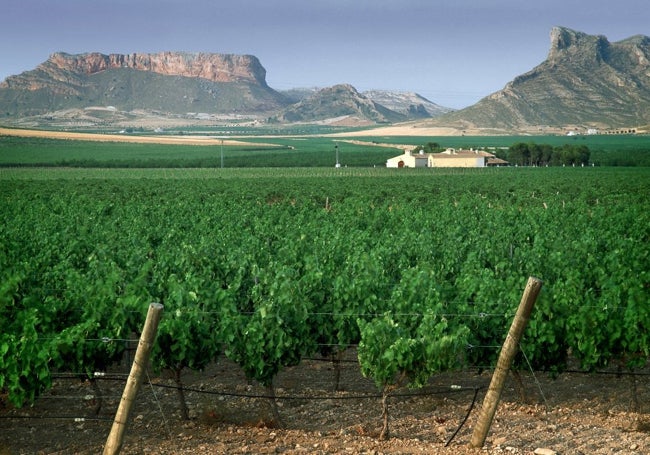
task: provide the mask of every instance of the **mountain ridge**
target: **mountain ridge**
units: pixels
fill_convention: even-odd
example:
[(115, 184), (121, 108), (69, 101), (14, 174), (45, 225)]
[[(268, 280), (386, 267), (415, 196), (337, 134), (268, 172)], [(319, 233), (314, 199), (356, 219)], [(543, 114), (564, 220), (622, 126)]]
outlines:
[(431, 101), (415, 92), (384, 90), (365, 90), (360, 94), (383, 106), (394, 111), (405, 115), (410, 118), (416, 118), (437, 117), (456, 110), (451, 108), (442, 106)]
[(324, 121), (330, 119), (355, 119), (354, 125), (366, 123), (383, 124), (404, 121), (408, 119), (406, 115), (393, 111), (361, 94), (351, 84), (340, 84), (322, 89), (316, 91), (284, 109), (277, 117), (278, 121), (289, 122), (303, 122)]
[(520, 128), (535, 125), (551, 127), (561, 127), (565, 125), (586, 125), (601, 128), (646, 124), (650, 123), (650, 38), (643, 35), (637, 35), (611, 44), (603, 35), (590, 35), (564, 27), (554, 27), (550, 33), (551, 44), (546, 60), (527, 72), (517, 76), (500, 90), (485, 97), (473, 105), (442, 117), (440, 122), (455, 122), (461, 125), (488, 128)]
[(286, 98), (268, 86), (265, 79), (266, 71), (257, 58), (250, 55), (168, 52), (149, 54), (103, 54), (99, 53), (73, 54), (59, 52), (53, 54), (44, 62), (34, 69), (6, 79), (0, 85), (0, 103), (6, 117), (42, 114), (68, 108), (83, 108), (96, 105), (105, 106), (116, 106), (121, 110), (139, 109), (165, 111), (175, 114), (200, 111), (217, 112), (271, 112), (282, 108), (290, 103)]
[(175, 52), (147, 54), (55, 53), (34, 69), (0, 81), (0, 113), (6, 120), (33, 117), (37, 123), (52, 113), (68, 109), (85, 109), (91, 106), (110, 106), (117, 111), (152, 111), (164, 116), (197, 113), (250, 115), (276, 122), (322, 122), (351, 121), (357, 125), (380, 125), (416, 119), (421, 125), (444, 126), (459, 130), (478, 129), (497, 131), (556, 131), (576, 127), (602, 129), (650, 125), (650, 37), (640, 34), (612, 43), (604, 35), (591, 35), (564, 27), (553, 27), (550, 32), (550, 48), (546, 59), (530, 70), (513, 78), (500, 90), (486, 96), (473, 105), (457, 111), (437, 105), (414, 93), (391, 91), (369, 91), (361, 93), (347, 83), (321, 89), (295, 89), (281, 93), (266, 84), (266, 71), (256, 56), (248, 55)]
[[(20, 75), (8, 77), (5, 81), (0, 82), (0, 87), (11, 88), (18, 86), (31, 90), (40, 88), (30, 76), (33, 72), (42, 72), (50, 74), (53, 80), (70, 83), (69, 75), (88, 76), (111, 69), (126, 68), (172, 76), (196, 77), (215, 82), (235, 82), (246, 81), (266, 86), (266, 71), (255, 56), (249, 55), (206, 53), (172, 52), (120, 54), (104, 54), (96, 52), (80, 54), (70, 54), (63, 52), (55, 52), (34, 70), (25, 72)], [(33, 83), (27, 87), (23, 86), (25, 81)]]

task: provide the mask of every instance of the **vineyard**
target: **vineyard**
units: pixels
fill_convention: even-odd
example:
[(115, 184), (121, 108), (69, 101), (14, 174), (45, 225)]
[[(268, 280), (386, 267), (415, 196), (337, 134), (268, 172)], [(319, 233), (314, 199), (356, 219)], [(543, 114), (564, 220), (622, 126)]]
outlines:
[[(279, 135), (278, 131), (270, 130), (268, 136), (262, 131), (241, 131), (245, 136), (228, 138), (223, 146), (215, 139), (228, 137), (233, 131), (203, 131), (201, 135), (195, 136), (178, 131), (157, 137), (138, 135), (70, 134), (70, 139), (61, 139), (66, 134), (58, 132), (55, 137), (48, 137), (46, 131), (29, 131), (0, 129), (0, 167), (56, 167), (131, 169), (210, 168), (221, 168), (223, 155), (223, 166), (230, 169), (245, 168), (332, 167), (336, 162), (335, 146), (339, 148), (341, 165), (353, 167), (384, 167), (387, 159), (403, 153), (405, 145), (414, 148), (434, 143), (443, 147), (466, 148), (487, 148), (505, 159), (509, 158), (504, 151), (512, 147), (537, 144), (546, 148), (563, 149), (589, 149), (589, 163), (597, 166), (650, 167), (650, 135), (612, 136), (600, 135), (567, 137), (554, 135), (540, 136), (468, 136), (448, 137), (398, 136), (362, 136), (360, 141), (351, 140), (355, 136), (306, 136), (295, 130), (296, 136)], [(107, 137), (130, 142), (104, 142)], [(135, 140), (147, 140), (151, 143), (136, 143)], [(520, 161), (513, 157), (510, 164), (516, 164)], [(21, 137), (20, 134), (33, 134), (34, 136)], [(526, 166), (536, 161), (526, 160)], [(563, 164), (560, 160), (550, 165)]]
[(153, 369), (171, 371), (181, 385), (184, 375), (201, 371), (221, 357), (238, 366), (245, 377), (264, 387), (269, 397), (275, 396), (274, 381), (285, 369), (317, 356), (336, 362), (355, 351), (360, 371), (386, 397), (400, 386), (422, 387), (443, 371), (491, 370), (529, 275), (545, 282), (520, 347), (515, 369), (560, 373), (573, 361), (585, 372), (613, 365), (627, 371), (645, 367), (650, 353), (650, 210), (650, 169), (596, 167), (394, 172), (386, 169), (272, 169), (248, 170), (0, 169), (0, 383), (1, 399), (18, 408), (33, 402), (52, 385), (53, 374), (68, 372), (93, 378), (96, 372), (107, 371), (124, 357), (130, 340), (136, 339), (151, 301), (165, 306), (152, 358)]

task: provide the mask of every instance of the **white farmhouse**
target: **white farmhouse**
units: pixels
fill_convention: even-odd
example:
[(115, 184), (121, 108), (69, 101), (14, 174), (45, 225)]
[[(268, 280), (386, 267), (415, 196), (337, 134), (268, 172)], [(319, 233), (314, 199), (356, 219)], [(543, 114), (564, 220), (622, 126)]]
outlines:
[(405, 150), (403, 155), (388, 159), (386, 163), (386, 168), (400, 168), (407, 167), (411, 168), (422, 167), (427, 167), (427, 163), (428, 159), (427, 155), (421, 152), (417, 154), (410, 150)]
[(438, 153), (433, 153), (429, 155), (428, 164), (429, 167), (463, 167), (468, 168), (483, 167), (487, 167), (488, 158), (494, 158), (494, 155), (486, 152), (475, 150), (457, 150), (453, 148), (447, 148), (444, 152)]
[(413, 167), (452, 168), (471, 168), (507, 165), (507, 162), (496, 157), (490, 153), (473, 149), (467, 150), (448, 148), (444, 152), (426, 154), (422, 152), (416, 154), (411, 151), (406, 150), (404, 154), (387, 160), (386, 166), (390, 168)]

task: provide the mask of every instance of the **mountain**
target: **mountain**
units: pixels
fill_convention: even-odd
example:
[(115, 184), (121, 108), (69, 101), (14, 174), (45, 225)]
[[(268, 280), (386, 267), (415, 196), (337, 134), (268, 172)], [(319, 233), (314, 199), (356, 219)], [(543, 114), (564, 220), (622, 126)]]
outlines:
[(443, 122), (450, 124), (455, 122), (465, 127), (495, 128), (512, 129), (536, 125), (541, 126), (561, 127), (569, 125), (579, 125), (605, 128), (610, 127), (628, 127), (650, 123), (650, 37), (638, 35), (612, 44), (603, 36), (594, 36), (562, 27), (554, 27), (550, 33), (551, 44), (547, 59), (532, 70), (515, 78), (501, 90), (484, 98), (474, 105), (445, 116)]
[(317, 92), (323, 88), (321, 87), (299, 87), (286, 90), (281, 90), (280, 93), (289, 99), (291, 103), (296, 103), (315, 94)]
[(576, 127), (597, 128), (632, 128), (650, 124), (650, 37), (639, 35), (617, 42), (609, 42), (605, 36), (594, 36), (562, 27), (554, 27), (551, 31), (550, 49), (546, 60), (528, 72), (516, 77), (502, 89), (482, 99), (475, 105), (456, 111), (439, 106), (414, 93), (378, 91), (359, 92), (348, 83), (322, 89), (300, 89), (279, 93), (266, 85), (266, 71), (256, 57), (249, 55), (171, 52), (148, 54), (77, 54), (55, 53), (33, 70), (9, 77), (0, 84), (0, 118), (11, 122), (38, 125), (59, 121), (84, 125), (101, 125), (132, 122), (143, 113), (175, 120), (191, 112), (204, 119), (202, 114), (260, 116), (280, 122), (318, 122), (354, 126), (385, 124), (417, 119), (421, 126), (446, 126), (461, 131), (477, 129), (505, 132), (519, 131), (559, 130)]
[[(414, 92), (382, 90), (370, 90), (361, 92), (361, 95), (380, 105), (405, 116), (409, 120), (415, 120), (425, 118), (436, 117), (454, 111), (454, 109), (441, 106), (429, 100)], [(297, 88), (281, 91), (280, 93), (287, 97), (291, 102), (296, 103), (316, 94), (321, 88), (311, 87), (309, 88)]]
[(248, 55), (170, 52), (154, 54), (109, 54), (92, 53), (72, 55), (64, 53), (56, 53), (35, 69), (16, 76), (10, 76), (0, 84), (0, 103), (2, 115), (10, 117), (42, 114), (62, 109), (81, 108), (92, 106), (111, 106), (123, 111), (136, 109), (153, 110), (177, 114), (192, 112), (270, 112), (286, 106), (290, 101), (269, 87), (265, 80), (266, 72), (256, 57)]
[(359, 92), (349, 84), (341, 84), (321, 89), (308, 96), (297, 103), (286, 108), (277, 116), (277, 120), (283, 122), (326, 122), (331, 124), (364, 125), (399, 122), (408, 119), (405, 115), (391, 110), (373, 101)]
[(414, 119), (432, 117), (437, 117), (450, 112), (454, 112), (454, 109), (441, 106), (436, 104), (416, 93), (412, 92), (397, 91), (377, 90), (363, 91), (362, 94), (371, 100), (389, 109), (402, 114), (406, 116), (410, 119)]

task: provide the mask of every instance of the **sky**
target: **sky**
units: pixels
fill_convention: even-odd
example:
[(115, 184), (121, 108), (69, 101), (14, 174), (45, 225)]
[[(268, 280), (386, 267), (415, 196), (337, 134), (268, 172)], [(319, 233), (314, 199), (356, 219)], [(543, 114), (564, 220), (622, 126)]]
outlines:
[(0, 6), (0, 79), (33, 69), (55, 52), (80, 53), (92, 52), (129, 54), (168, 51), (205, 52), (255, 55), (266, 70), (267, 84), (277, 90), (310, 87), (326, 87), (347, 82), (360, 91), (377, 89), (415, 92), (440, 105), (455, 108), (465, 107), (502, 88), (516, 76), (528, 71), (544, 61), (549, 51), (551, 27), (562, 26), (593, 35), (605, 35), (612, 43), (638, 34), (650, 35), (650, 8), (646, 0), (230, 0), (3, 0)]

